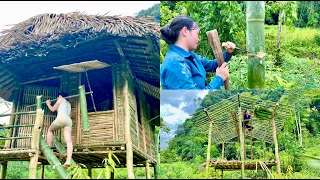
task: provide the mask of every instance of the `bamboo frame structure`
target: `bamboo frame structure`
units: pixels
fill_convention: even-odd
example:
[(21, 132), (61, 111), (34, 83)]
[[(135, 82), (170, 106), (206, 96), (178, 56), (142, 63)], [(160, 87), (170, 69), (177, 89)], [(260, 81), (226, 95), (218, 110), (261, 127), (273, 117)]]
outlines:
[[(290, 117), (293, 112), (293, 106), (281, 104), (281, 105), (277, 102), (265, 100), (255, 97), (255, 98), (247, 96), (244, 92), (225, 99), (218, 103), (196, 112), (192, 116), (195, 121), (195, 128), (199, 128), (199, 130), (203, 130), (208, 133), (207, 161), (202, 165), (206, 167), (207, 176), (208, 178), (209, 167), (218, 168), (222, 170), (232, 167), (239, 167), (241, 170), (242, 178), (245, 178), (245, 173), (246, 167), (251, 167), (250, 162), (245, 161), (245, 137), (242, 126), (242, 108), (254, 113), (250, 116), (250, 126), (253, 127), (247, 135), (250, 136), (250, 142), (251, 158), (249, 159), (253, 160), (254, 156), (252, 152), (253, 142), (263, 142), (265, 152), (265, 150), (265, 143), (275, 143), (275, 149), (277, 149), (276, 135), (276, 131), (279, 131), (284, 125), (283, 121)], [(241, 161), (236, 163), (240, 163), (240, 167), (236, 165), (232, 166), (228, 165), (230, 161), (223, 161), (224, 157), (224, 143), (237, 143), (229, 140), (239, 137)], [(221, 161), (213, 162), (208, 155), (210, 155), (209, 148), (211, 143), (218, 144), (222, 143), (222, 148)], [(280, 164), (278, 149), (275, 154), (277, 160), (273, 162), (264, 162), (270, 167), (276, 165), (279, 170)], [(270, 132), (269, 125), (269, 123), (273, 128)], [(222, 163), (218, 166), (217, 162), (221, 162)], [(238, 113), (234, 113), (237, 108)], [(258, 140), (253, 141), (254, 137)], [(239, 129), (238, 133), (235, 129)], [(265, 153), (264, 154), (265, 159)]]

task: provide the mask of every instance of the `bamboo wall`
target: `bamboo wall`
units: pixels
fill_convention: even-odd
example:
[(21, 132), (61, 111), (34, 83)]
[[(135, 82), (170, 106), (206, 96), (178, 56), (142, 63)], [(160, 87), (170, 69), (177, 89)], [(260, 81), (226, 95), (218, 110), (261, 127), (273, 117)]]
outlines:
[[(35, 111), (37, 106), (30, 107), (26, 107), (27, 105), (36, 104), (36, 95), (43, 95), (41, 100), (45, 101), (48, 99), (53, 99), (58, 96), (59, 88), (30, 85), (23, 86), (22, 94), (20, 95), (18, 108), (17, 110), (18, 112), (27, 111)], [(43, 136), (46, 140), (46, 134), (49, 126), (54, 120), (56, 116), (56, 113), (49, 110), (45, 104), (41, 107), (44, 109), (44, 113)], [(35, 114), (30, 115), (17, 115), (15, 118), (15, 125), (21, 124), (19, 125), (26, 124), (34, 124), (35, 120)], [(31, 138), (27, 139), (18, 139), (12, 142), (12, 148), (31, 148)], [(33, 127), (20, 127), (13, 130), (17, 136), (17, 137), (32, 136)], [(60, 136), (60, 130), (54, 133), (56, 136)]]

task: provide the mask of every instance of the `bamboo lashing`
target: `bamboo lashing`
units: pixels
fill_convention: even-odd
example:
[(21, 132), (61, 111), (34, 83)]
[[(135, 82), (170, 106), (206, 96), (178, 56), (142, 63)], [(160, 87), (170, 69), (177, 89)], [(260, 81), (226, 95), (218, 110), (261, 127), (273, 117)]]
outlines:
[[(68, 99), (78, 97), (81, 95), (79, 94), (75, 95), (73, 95), (65, 97), (63, 98)], [(34, 106), (38, 105), (37, 104), (34, 104), (26, 106), (28, 108)], [(91, 91), (89, 92), (84, 93), (85, 95), (94, 93)], [(59, 99), (57, 98), (55, 99), (49, 100), (52, 102), (56, 101)], [(43, 104), (47, 102), (45, 102), (40, 103)]]
[[(219, 38), (218, 33), (216, 29), (206, 32), (207, 36), (213, 52), (216, 59), (219, 67), (225, 62), (222, 54), (222, 50)], [(230, 90), (230, 85), (228, 77), (224, 82), (225, 88), (226, 90)]]

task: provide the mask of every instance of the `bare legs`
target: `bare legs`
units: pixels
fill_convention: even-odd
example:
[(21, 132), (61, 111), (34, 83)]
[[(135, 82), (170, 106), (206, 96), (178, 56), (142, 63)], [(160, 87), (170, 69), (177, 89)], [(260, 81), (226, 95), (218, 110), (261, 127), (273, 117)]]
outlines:
[[(66, 161), (63, 166), (65, 167), (69, 167), (71, 164), (72, 153), (73, 151), (73, 146), (71, 136), (71, 128), (67, 127), (64, 127), (64, 136), (65, 142), (67, 146), (67, 157)], [(51, 124), (48, 130), (47, 135), (47, 144), (50, 146), (52, 146), (53, 140), (53, 132), (61, 128), (57, 125)]]
[(47, 135), (47, 144), (50, 146), (52, 146), (53, 140), (53, 132), (58, 129), (60, 128), (60, 127), (54, 124), (51, 124), (48, 130)]
[(71, 163), (71, 159), (73, 150), (73, 146), (71, 136), (71, 128), (67, 127), (65, 127), (64, 130), (64, 136), (65, 142), (67, 146), (67, 158), (65, 164), (62, 166), (66, 167), (69, 167)]

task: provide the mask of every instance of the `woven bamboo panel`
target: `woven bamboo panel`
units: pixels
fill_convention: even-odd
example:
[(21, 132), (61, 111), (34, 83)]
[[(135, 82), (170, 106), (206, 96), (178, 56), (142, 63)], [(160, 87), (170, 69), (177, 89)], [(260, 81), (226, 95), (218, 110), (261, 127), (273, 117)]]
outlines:
[[(59, 89), (57, 88), (40, 86), (28, 85), (24, 87), (23, 94), (20, 100), (21, 103), (19, 109), (20, 113), (22, 111), (26, 112), (27, 111), (35, 111), (36, 107), (35, 106), (31, 107), (25, 107), (28, 105), (35, 104), (36, 102), (36, 96), (38, 95), (42, 95), (42, 100), (45, 101), (48, 99), (53, 99), (57, 97), (58, 95)], [(44, 110), (44, 120), (43, 129), (42, 133), (44, 138), (46, 139), (47, 130), (50, 125), (54, 120), (56, 116), (56, 113), (51, 112), (44, 103), (42, 107)], [(16, 118), (16, 124), (21, 124), (19, 125), (28, 124), (34, 124), (35, 119), (35, 115), (33, 114), (31, 115), (18, 115)], [(31, 139), (17, 139), (16, 142), (16, 146), (13, 147), (15, 148), (30, 148), (31, 146)], [(17, 128), (18, 133), (18, 137), (28, 136), (32, 136), (33, 127), (26, 127), (22, 128)], [(59, 136), (60, 132), (59, 130), (54, 133), (54, 135)]]
[(139, 149), (144, 152), (145, 152), (144, 147), (144, 137), (143, 139), (144, 135), (143, 134), (144, 132), (142, 124), (139, 123)]
[(140, 132), (137, 132), (138, 128), (137, 126), (138, 122), (136, 100), (135, 92), (135, 88), (133, 82), (133, 78), (132, 80), (131, 76), (127, 76), (128, 84), (128, 89), (129, 95), (128, 93), (129, 103), (130, 120), (130, 124), (131, 128), (130, 127), (132, 141), (135, 146), (139, 148), (138, 133)]
[(116, 114), (115, 125), (116, 139), (119, 141), (125, 141), (124, 132), (124, 113), (123, 94), (122, 92), (123, 82), (121, 74), (121, 66), (119, 65), (113, 65), (112, 68), (113, 86), (114, 96), (114, 103)]
[(81, 144), (90, 144), (104, 142), (114, 142), (114, 112), (112, 111), (104, 111), (107, 113), (103, 114), (89, 114), (89, 131), (83, 131), (82, 129), (81, 136)]

